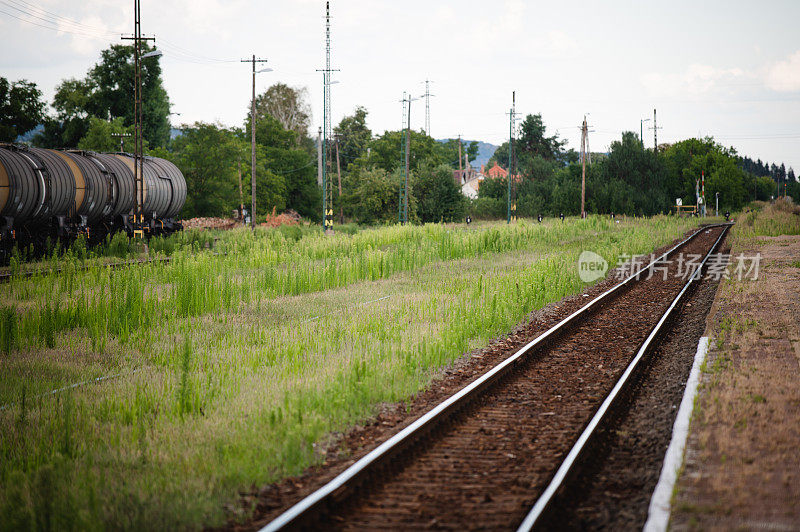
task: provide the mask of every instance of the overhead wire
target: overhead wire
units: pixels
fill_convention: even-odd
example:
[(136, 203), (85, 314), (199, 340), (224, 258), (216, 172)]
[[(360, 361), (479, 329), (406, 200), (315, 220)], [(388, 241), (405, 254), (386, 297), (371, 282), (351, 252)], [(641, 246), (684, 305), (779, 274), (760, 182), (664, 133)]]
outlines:
[[(19, 21), (56, 32), (108, 40), (110, 41), (118, 37), (121, 33), (83, 23), (74, 20), (40, 8), (22, 0), (0, 0), (0, 5), (15, 11), (19, 14), (0, 9), (0, 12)], [(179, 61), (200, 64), (224, 64), (238, 62), (234, 59), (221, 59), (209, 57), (192, 51), (166, 39), (159, 38), (157, 44), (169, 52), (167, 58)]]

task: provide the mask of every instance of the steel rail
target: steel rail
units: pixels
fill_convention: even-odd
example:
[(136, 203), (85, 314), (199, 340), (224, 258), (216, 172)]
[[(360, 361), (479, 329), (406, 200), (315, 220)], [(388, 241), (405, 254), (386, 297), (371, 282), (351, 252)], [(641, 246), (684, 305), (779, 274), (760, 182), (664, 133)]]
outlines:
[(677, 296), (652, 330), (614, 387), (605, 399), (568, 454), (542, 494), (537, 500), (518, 528), (518, 532), (528, 532), (534, 527), (547, 509), (556, 494), (572, 471), (596, 430), (600, 425), (627, 384), (643, 358), (648, 351), (675, 309), (680, 303), (693, 283), (701, 278), (703, 267), (726, 234), (730, 224), (724, 224), (725, 228)]
[(513, 365), (521, 362), (526, 354), (533, 348), (543, 344), (579, 318), (587, 314), (621, 289), (640, 277), (643, 273), (664, 260), (678, 249), (709, 228), (724, 226), (728, 224), (711, 224), (701, 228), (613, 287), (599, 295), (543, 333), (483, 375), (423, 415), (411, 424), (374, 449), (326, 484), (304, 498), (288, 509), (262, 528), (260, 532), (273, 532), (282, 529), (299, 521), (347, 489), (348, 484), (361, 479), (367, 474), (370, 467), (395, 455), (411, 443), (412, 439), (429, 430), (448, 416), (467, 405), (471, 400), (509, 371)]
[[(120, 269), (129, 266), (134, 266), (162, 262), (169, 263), (173, 257), (168, 256), (164, 257), (155, 257), (147, 259), (139, 259), (102, 264), (81, 265), (77, 271), (87, 271), (92, 268), (96, 268), (107, 267), (113, 269)], [(64, 270), (61, 266), (54, 269), (26, 270), (15, 272), (4, 272), (0, 273), (0, 283), (9, 282), (13, 278), (30, 278), (37, 275), (46, 276), (52, 274), (59, 274)]]

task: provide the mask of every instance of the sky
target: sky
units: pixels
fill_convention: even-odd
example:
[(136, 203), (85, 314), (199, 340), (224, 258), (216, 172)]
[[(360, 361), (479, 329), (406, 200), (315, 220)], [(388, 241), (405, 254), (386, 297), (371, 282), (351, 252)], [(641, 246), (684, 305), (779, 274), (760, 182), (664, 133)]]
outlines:
[[(330, 86), (333, 125), (360, 105), (368, 109), (368, 124), (376, 134), (401, 128), (403, 92), (420, 97), (425, 91), (425, 79), (430, 80), (430, 133), (437, 138), (463, 137), (499, 144), (508, 139), (512, 91), (516, 92), (517, 115), (540, 113), (549, 132), (556, 132), (577, 150), (580, 146), (580, 125), (585, 114), (590, 126), (590, 150), (603, 151), (625, 131), (639, 132), (642, 118), (646, 129), (653, 125), (653, 110), (657, 108), (658, 144), (709, 135), (743, 155), (800, 169), (800, 1), (782, 1), (568, 1), (552, 2), (445, 0), (332, 0), (331, 5), (331, 64), (337, 84)], [(316, 70), (325, 66), (325, 0), (141, 0), (142, 32), (156, 38), (165, 85), (172, 104), (174, 126), (200, 121), (240, 127), (248, 110), (251, 92), (251, 65), (239, 61), (254, 55), (267, 59), (272, 72), (258, 73), (256, 89), (260, 94), (276, 81), (308, 89), (314, 132), (323, 119), (322, 74)], [(12, 80), (25, 79), (37, 83), (49, 103), (61, 79), (83, 76), (99, 60), (100, 52), (133, 30), (133, 0), (0, 0), (0, 75)], [(419, 131), (425, 125), (425, 101), (412, 102), (411, 126)], [(645, 129), (645, 146), (653, 147), (653, 130)]]

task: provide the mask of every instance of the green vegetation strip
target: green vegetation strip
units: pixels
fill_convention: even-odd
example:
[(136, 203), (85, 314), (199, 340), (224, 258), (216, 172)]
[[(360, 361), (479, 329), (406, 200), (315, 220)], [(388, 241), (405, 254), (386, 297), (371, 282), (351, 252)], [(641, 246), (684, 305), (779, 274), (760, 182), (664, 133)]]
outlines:
[[(231, 232), (216, 244), (229, 254), (176, 251), (174, 263), (144, 265), (111, 273), (103, 268), (13, 281), (0, 292), (6, 310), (0, 318), (0, 369), (5, 377), (0, 384), (0, 404), (14, 403), (0, 414), (0, 523), (37, 523), (48, 528), (180, 528), (223, 523), (225, 505), (236, 500), (238, 490), (297, 474), (316, 461), (335, 433), (371, 416), (380, 402), (403, 401), (427, 385), (444, 365), (514, 327), (527, 313), (582, 289), (575, 262), (585, 248), (601, 254), (613, 268), (622, 253), (647, 253), (683, 234), (693, 222), (665, 217), (618, 224), (599, 218), (544, 224), (390, 227), (328, 238), (310, 234), (296, 240), (277, 232)], [(45, 396), (39, 394), (117, 372), (119, 377)]]

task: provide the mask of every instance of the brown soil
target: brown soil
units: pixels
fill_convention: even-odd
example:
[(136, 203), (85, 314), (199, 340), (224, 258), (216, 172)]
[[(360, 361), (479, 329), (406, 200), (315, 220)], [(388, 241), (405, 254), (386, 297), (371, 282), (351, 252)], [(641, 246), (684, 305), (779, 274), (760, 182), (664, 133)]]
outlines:
[[(511, 394), (497, 395), (476, 405), (472, 416), (458, 423), (438, 439), (440, 443), (417, 455), (423, 458), (407, 466), (396, 479), (368, 491), (383, 498), (340, 508), (339, 517), (356, 526), (371, 527), (377, 525), (411, 527), (457, 526), (463, 528), (506, 526), (519, 521), (583, 425), (626, 364), (633, 351), (677, 291), (679, 283), (655, 278), (642, 282), (617, 298), (612, 307), (587, 320), (581, 328), (506, 382)], [(256, 508), (256, 519), (244, 526), (230, 525), (234, 528), (256, 528), (268, 522), (279, 513), (338, 474), (371, 449), (508, 356), (555, 323), (616, 282), (612, 277), (581, 294), (533, 313), (531, 321), (489, 347), (460, 360), (408, 405), (387, 405), (371, 424), (357, 427), (328, 449), (324, 463), (299, 476), (243, 495), (242, 506)], [(707, 234), (693, 245), (697, 248), (709, 246), (713, 235)], [(415, 484), (416, 492), (399, 486), (403, 476)], [(640, 313), (643, 301), (649, 303), (646, 319)], [(608, 345), (602, 338), (617, 338), (615, 343)], [(441, 521), (443, 512), (452, 520)], [(437, 478), (428, 477), (432, 470)]]
[(671, 526), (675, 529), (731, 530), (736, 529), (800, 530), (800, 334), (800, 236), (761, 238), (754, 248), (742, 250), (747, 256), (759, 251), (763, 256), (759, 280), (724, 281), (715, 303), (711, 332), (719, 340), (710, 353), (688, 442), (684, 470), (673, 509)]

